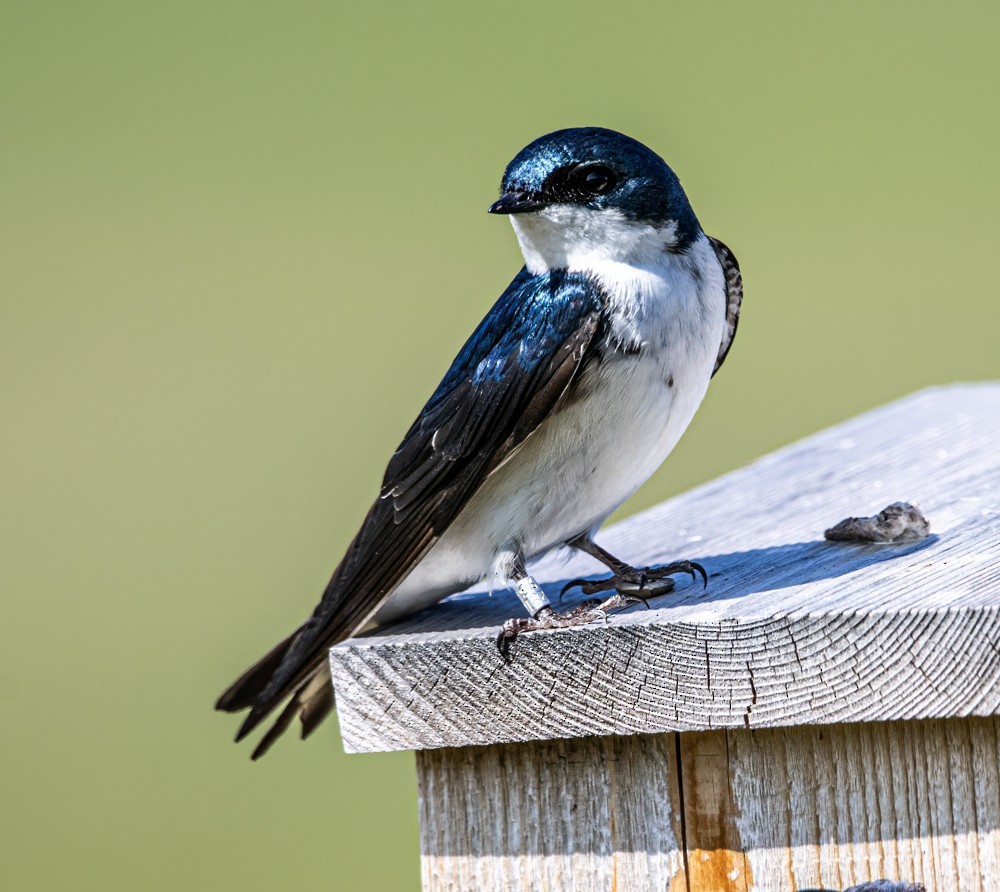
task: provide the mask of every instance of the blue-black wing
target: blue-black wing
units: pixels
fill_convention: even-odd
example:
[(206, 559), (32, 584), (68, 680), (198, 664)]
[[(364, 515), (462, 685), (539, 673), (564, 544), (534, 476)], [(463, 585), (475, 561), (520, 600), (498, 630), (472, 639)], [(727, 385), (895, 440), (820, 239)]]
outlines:
[(249, 732), (289, 695), (294, 697), (254, 753), (260, 756), (298, 712), (307, 734), (333, 706), (328, 683), (308, 687), (325, 661), (327, 648), (359, 631), (439, 538), (491, 472), (510, 456), (554, 409), (593, 350), (600, 319), (601, 296), (595, 285), (582, 275), (556, 271), (535, 277), (522, 270), (471, 336), (389, 462), (380, 493), (309, 620), (247, 672), (221, 697), (216, 707), (230, 712), (252, 707), (237, 739)]

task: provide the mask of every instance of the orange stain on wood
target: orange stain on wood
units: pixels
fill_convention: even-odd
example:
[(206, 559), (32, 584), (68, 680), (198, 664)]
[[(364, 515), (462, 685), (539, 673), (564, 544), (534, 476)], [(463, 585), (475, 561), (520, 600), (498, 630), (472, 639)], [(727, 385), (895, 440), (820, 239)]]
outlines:
[(688, 853), (688, 869), (681, 868), (671, 879), (667, 892), (735, 892), (754, 891), (753, 880), (743, 852), (725, 849), (707, 850), (696, 849)]
[(746, 892), (753, 888), (748, 866), (743, 852), (729, 849), (693, 849), (688, 851), (688, 892)]
[[(680, 734), (680, 779), (683, 801), (683, 844), (686, 850), (686, 892), (750, 892), (752, 885), (737, 822), (738, 810), (733, 800), (729, 774), (729, 757), (726, 731)], [(675, 883), (678, 892), (683, 888)]]

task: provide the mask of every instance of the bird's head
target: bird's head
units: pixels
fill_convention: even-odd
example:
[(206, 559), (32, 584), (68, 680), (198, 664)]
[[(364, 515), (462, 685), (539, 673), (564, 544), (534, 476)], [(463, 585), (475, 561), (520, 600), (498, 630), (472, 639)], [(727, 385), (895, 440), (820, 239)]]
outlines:
[(683, 251), (701, 230), (677, 176), (659, 156), (631, 137), (604, 128), (574, 128), (549, 133), (523, 148), (506, 168), (501, 185), (501, 197), (488, 209), (492, 213), (510, 214), (529, 272), (538, 273), (550, 269), (588, 269), (601, 262), (650, 263), (664, 252)]

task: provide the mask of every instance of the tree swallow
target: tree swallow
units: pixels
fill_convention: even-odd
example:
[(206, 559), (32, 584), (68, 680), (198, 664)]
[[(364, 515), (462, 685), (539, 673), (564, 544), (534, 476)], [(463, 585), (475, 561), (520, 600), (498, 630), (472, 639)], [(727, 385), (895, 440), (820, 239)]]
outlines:
[[(657, 568), (633, 568), (593, 542), (597, 529), (664, 461), (688, 425), (735, 337), (743, 287), (736, 257), (719, 241), (704, 234), (675, 173), (655, 152), (623, 134), (597, 127), (556, 131), (532, 142), (509, 163), (490, 213), (509, 215), (526, 264), (469, 338), (388, 463), (381, 490), (309, 619), (243, 674), (220, 698), (216, 708), (232, 713), (250, 709), (235, 739), (242, 739), (283, 703), (287, 704), (252, 754), (258, 759), (298, 714), (305, 738), (335, 706), (326, 655), (329, 648), (373, 623), (383, 624), (419, 610), (488, 576), (513, 586), (528, 614), (508, 621), (498, 633), (498, 646), (506, 659), (518, 633), (592, 621), (614, 607), (672, 590), (672, 573), (705, 571), (687, 560)], [(574, 581), (586, 594), (615, 590), (609, 599), (557, 613), (526, 568), (530, 560), (563, 545), (583, 550), (608, 566), (614, 575), (604, 582)]]

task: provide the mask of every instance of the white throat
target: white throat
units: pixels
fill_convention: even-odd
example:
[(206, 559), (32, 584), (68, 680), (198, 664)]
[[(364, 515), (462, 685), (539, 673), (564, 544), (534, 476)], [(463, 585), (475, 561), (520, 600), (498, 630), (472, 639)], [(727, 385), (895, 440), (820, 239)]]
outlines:
[(552, 269), (565, 269), (573, 271), (590, 271), (613, 262), (641, 266), (657, 263), (668, 249), (676, 244), (676, 222), (660, 228), (630, 220), (616, 210), (594, 210), (571, 204), (556, 204), (531, 213), (510, 216), (529, 273), (538, 275)]

